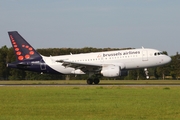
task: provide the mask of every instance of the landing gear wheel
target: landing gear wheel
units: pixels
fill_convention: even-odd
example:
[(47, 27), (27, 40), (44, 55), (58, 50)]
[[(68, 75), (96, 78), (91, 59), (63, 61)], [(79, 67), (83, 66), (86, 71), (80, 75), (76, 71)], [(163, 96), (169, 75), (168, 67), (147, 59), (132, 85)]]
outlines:
[(93, 84), (93, 79), (92, 78), (88, 78), (87, 80), (87, 84)]
[(97, 78), (94, 79), (94, 84), (97, 84), (101, 81)]

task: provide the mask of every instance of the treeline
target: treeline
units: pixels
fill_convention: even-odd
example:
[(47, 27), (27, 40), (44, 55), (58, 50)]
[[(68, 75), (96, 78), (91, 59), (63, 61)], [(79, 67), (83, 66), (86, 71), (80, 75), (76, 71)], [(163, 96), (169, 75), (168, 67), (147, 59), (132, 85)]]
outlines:
[[(15, 55), (13, 49), (14, 48), (8, 48), (5, 46), (4, 46), (0, 48), (0, 80), (65, 80), (63, 79), (72, 80), (70, 79), (76, 80), (74, 79), (80, 80), (84, 80), (88, 78), (88, 75), (68, 75), (50, 74), (42, 74), (34, 72), (26, 71), (24, 71), (16, 69), (7, 68), (6, 65), (8, 63), (15, 61)], [(148, 69), (150, 77), (150, 79), (178, 79), (180, 75), (180, 56), (177, 52), (176, 55), (170, 57), (172, 58), (172, 62), (164, 66), (159, 67), (151, 68)], [(116, 50), (120, 50), (117, 48), (99, 48), (85, 47), (83, 48), (53, 48), (41, 49), (37, 49), (37, 51), (41, 54), (45, 56), (51, 56), (60, 55), (75, 54), (81, 53), (96, 52), (107, 51)], [(146, 79), (146, 77), (145, 73), (143, 69), (138, 69), (136, 70), (130, 70), (128, 76), (115, 78), (101, 78), (104, 79), (119, 79), (124, 80), (128, 79), (133, 80), (137, 80)], [(132, 49), (130, 48), (122, 48), (125, 49)], [(165, 52), (164, 52), (164, 53), (168, 54)]]

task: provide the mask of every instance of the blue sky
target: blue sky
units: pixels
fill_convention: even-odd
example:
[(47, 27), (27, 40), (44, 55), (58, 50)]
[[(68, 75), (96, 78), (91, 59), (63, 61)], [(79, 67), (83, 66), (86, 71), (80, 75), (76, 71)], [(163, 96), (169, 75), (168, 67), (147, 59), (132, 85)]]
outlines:
[(35, 49), (42, 48), (62, 48), (66, 47), (75, 48), (92, 47), (103, 48), (107, 47), (114, 48), (127, 48), (125, 47), (139, 48), (142, 46), (149, 48), (153, 48), (164, 51), (167, 51), (169, 55), (174, 55), (178, 52), (180, 52), (180, 13), (180, 0), (0, 0), (0, 47), (6, 45), (11, 48), (11, 45), (6, 31), (18, 31)]

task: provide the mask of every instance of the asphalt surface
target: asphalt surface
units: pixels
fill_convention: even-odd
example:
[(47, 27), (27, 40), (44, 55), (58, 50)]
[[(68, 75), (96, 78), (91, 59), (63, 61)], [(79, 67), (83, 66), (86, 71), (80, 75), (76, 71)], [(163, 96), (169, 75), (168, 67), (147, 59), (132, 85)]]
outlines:
[(22, 87), (31, 86), (39, 86), (37, 87), (44, 86), (53, 86), (51, 87), (56, 86), (68, 86), (66, 87), (70, 86), (68, 87), (73, 86), (71, 87), (75, 86), (74, 87), (80, 86), (79, 87), (83, 86), (81, 87), (86, 86), (86, 87), (89, 86), (87, 87), (100, 86), (128, 86), (133, 87), (131, 86), (140, 87), (157, 86), (157, 87), (160, 86), (180, 86), (180, 85), (171, 85), (173, 84), (167, 85), (169, 84), (163, 85), (159, 85), (161, 84), (155, 85), (151, 85), (147, 84), (149, 85), (146, 84), (142, 85), (144, 84), (138, 85), (133, 85), (135, 84), (129, 85), (114, 85), (108, 84), (110, 85), (106, 84), (105, 85), (101, 84), (95, 85), (81, 84), (55, 84), (57, 85), (53, 84), (36, 84), (38, 85), (30, 84), (2, 84), (4, 85), (0, 85), (0, 87), (5, 86), (18, 86)]

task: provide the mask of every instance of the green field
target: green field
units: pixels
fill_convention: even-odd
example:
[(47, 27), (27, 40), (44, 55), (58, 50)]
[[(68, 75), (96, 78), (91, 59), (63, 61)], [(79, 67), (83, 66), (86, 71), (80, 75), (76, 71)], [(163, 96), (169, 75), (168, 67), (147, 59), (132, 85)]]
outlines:
[(91, 85), (89, 86), (0, 86), (0, 120), (131, 120), (133, 119), (138, 120), (143, 119), (152, 120), (170, 120), (174, 119), (179, 120), (180, 118), (180, 87), (176, 86), (125, 86), (96, 86)]

